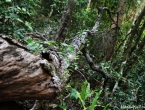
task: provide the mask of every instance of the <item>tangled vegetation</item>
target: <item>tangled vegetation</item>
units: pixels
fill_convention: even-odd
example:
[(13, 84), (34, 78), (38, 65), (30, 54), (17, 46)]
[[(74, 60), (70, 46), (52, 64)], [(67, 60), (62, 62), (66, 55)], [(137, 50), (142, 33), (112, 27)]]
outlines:
[[(53, 100), (38, 100), (34, 102), (38, 103), (37, 109), (40, 110), (107, 110), (116, 110), (133, 108), (137, 110), (142, 110), (145, 106), (144, 104), (145, 100), (145, 63), (144, 55), (145, 47), (145, 0), (99, 0), (101, 1), (94, 0), (30, 0), (0, 0), (0, 34), (10, 35), (19, 42), (27, 46), (32, 53), (39, 54), (43, 51), (53, 46), (58, 47), (57, 53), (67, 57), (67, 53), (73, 51), (75, 47), (71, 46), (71, 42), (75, 36), (82, 37), (82, 32), (89, 30), (93, 30), (93, 26), (98, 22), (98, 28), (87, 36), (85, 42), (81, 48), (77, 53), (77, 55), (71, 56), (71, 62), (67, 61), (68, 71), (70, 77), (67, 85), (59, 97)], [(67, 19), (67, 25), (60, 36), (57, 36), (59, 32), (60, 26), (63, 21), (63, 16), (68, 14), (64, 12), (72, 5), (74, 5), (70, 14)], [(27, 110), (32, 108), (34, 101), (30, 100), (23, 101), (15, 101), (22, 106), (24, 110)], [(69, 4), (70, 1), (74, 1), (76, 4)], [(108, 76), (103, 76), (104, 73)]]

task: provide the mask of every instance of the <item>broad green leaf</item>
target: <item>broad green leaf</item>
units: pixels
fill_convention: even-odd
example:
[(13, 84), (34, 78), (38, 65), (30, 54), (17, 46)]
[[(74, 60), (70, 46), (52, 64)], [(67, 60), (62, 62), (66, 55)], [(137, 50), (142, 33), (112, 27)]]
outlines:
[(10, 0), (5, 0), (5, 2), (13, 2)]
[(22, 22), (24, 21), (19, 18), (13, 18), (16, 20), (22, 23), (24, 23)]
[(28, 27), (29, 31), (33, 31), (33, 29), (30, 24), (29, 22), (25, 21), (25, 25)]
[(85, 81), (81, 87), (81, 94), (80, 92), (82, 100), (85, 101), (86, 95), (87, 94), (86, 90), (87, 86), (87, 82)]
[(67, 52), (71, 52), (75, 50), (74, 49), (75, 47), (70, 45), (66, 45), (68, 46), (67, 51)]
[(63, 110), (67, 110), (67, 106), (65, 102), (63, 101), (61, 105), (60, 106)]
[(71, 91), (70, 98), (72, 99), (73, 98), (78, 99), (77, 90), (76, 89), (72, 89)]
[(48, 44), (49, 46), (52, 45), (56, 45), (57, 44), (56, 41), (44, 41), (44, 44)]
[(90, 84), (89, 83), (85, 81), (81, 87), (81, 96), (83, 101), (85, 101), (87, 97), (90, 97), (91, 95), (90, 88)]
[(73, 69), (77, 70), (79, 68), (78, 65), (75, 65), (75, 68)]
[(67, 69), (70, 65), (70, 63), (68, 59), (65, 60), (66, 62)]
[(18, 15), (14, 14), (15, 13), (10, 13), (10, 17), (12, 18), (16, 18), (14, 19), (18, 18)]
[(68, 47), (69, 45), (65, 43), (61, 43), (62, 46)]
[(62, 52), (56, 52), (59, 54), (63, 56), (66, 56), (66, 54)]
[(90, 83), (87, 82), (86, 93), (86, 98), (90, 97), (91, 95), (90, 87)]
[(27, 40), (28, 43), (32, 43), (33, 39), (29, 38)]
[(101, 89), (100, 91), (96, 93), (95, 98), (94, 98), (90, 107), (90, 110), (94, 110), (95, 106), (100, 95), (102, 91)]
[(77, 92), (77, 94), (83, 106), (83, 110), (87, 110), (87, 108), (85, 106), (85, 102), (83, 101), (79, 92)]

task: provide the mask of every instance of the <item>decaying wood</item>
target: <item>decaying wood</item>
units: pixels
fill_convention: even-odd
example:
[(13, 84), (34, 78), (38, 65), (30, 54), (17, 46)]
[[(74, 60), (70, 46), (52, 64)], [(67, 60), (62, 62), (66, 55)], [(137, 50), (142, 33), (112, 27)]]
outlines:
[[(53, 59), (50, 61), (41, 58), (41, 56), (37, 55), (35, 55), (24, 49), (13, 44), (13, 45), (9, 42), (5, 40), (6, 36), (2, 36), (1, 34), (0, 41), (0, 100), (7, 100), (26, 99), (50, 99), (56, 96), (57, 92), (62, 88), (58, 85), (63, 85), (60, 81), (64, 82), (64, 79), (57, 79), (55, 78), (57, 77), (52, 75), (55, 74), (56, 76), (57, 73), (53, 73), (57, 71), (65, 73), (62, 68), (65, 64), (58, 69), (53, 70), (49, 71), (50, 68), (48, 68), (48, 71), (43, 66), (45, 61), (45, 64), (50, 66), (53, 67)], [(54, 60), (55, 58), (51, 53), (48, 55), (53, 56)], [(62, 63), (63, 59), (61, 62)]]

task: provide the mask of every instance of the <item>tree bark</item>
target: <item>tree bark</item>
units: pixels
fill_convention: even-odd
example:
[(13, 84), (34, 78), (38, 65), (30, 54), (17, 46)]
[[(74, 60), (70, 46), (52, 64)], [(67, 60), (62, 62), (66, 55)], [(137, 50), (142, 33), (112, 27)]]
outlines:
[(0, 101), (8, 100), (25, 99), (50, 99), (56, 96), (56, 91), (59, 90), (58, 88), (54, 83), (52, 77), (48, 71), (45, 71), (41, 65), (42, 60), (43, 61), (41, 57), (37, 55), (35, 55), (26, 50), (19, 47), (13, 44), (13, 46), (10, 42), (6, 41), (1, 35), (0, 40)]
[(60, 25), (57, 31), (56, 37), (56, 41), (61, 42), (63, 42), (65, 40), (65, 36), (68, 26), (70, 22), (74, 7), (75, 7), (76, 3), (76, 1), (74, 0), (68, 0), (68, 3), (66, 8), (63, 13), (63, 16), (62, 16)]

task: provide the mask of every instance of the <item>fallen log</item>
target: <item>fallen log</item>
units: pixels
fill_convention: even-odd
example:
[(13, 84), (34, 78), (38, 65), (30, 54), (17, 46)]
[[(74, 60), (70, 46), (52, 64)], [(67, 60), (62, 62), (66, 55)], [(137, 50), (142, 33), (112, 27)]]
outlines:
[[(26, 99), (50, 99), (56, 96), (56, 92), (60, 89), (54, 82), (53, 77), (51, 74), (52, 71), (46, 71), (43, 67), (42, 65), (44, 60), (40, 55), (35, 55), (31, 53), (23, 48), (21, 48), (13, 44), (12, 44), (6, 40), (5, 41), (6, 35), (5, 37), (1, 35), (0, 40), (0, 100), (7, 100)], [(52, 65), (52, 62), (47, 62), (49, 61), (45, 60), (45, 63)]]
[[(56, 50), (49, 49), (48, 51), (44, 51), (41, 55), (34, 55), (33, 53), (29, 52), (27, 48), (15, 41), (7, 36), (3, 35), (0, 35), (0, 101), (13, 100), (38, 99), (52, 99), (57, 96), (65, 86), (67, 81), (69, 77), (67, 70), (68, 67), (66, 63), (68, 61), (70, 62), (76, 58), (77, 52), (81, 50), (85, 46), (86, 42), (86, 37), (91, 34), (92, 35), (96, 33), (99, 26), (100, 19), (102, 15), (102, 11), (101, 11), (95, 24), (92, 30), (87, 30), (83, 31), (81, 35), (78, 35), (74, 37), (70, 45), (74, 47), (74, 51), (68, 52), (66, 56), (64, 57), (58, 54)], [(96, 71), (102, 74), (105, 79), (108, 79), (109, 75), (108, 75), (100, 68), (95, 67), (95, 71)], [(100, 8), (100, 10), (102, 10), (107, 9), (105, 8)]]

